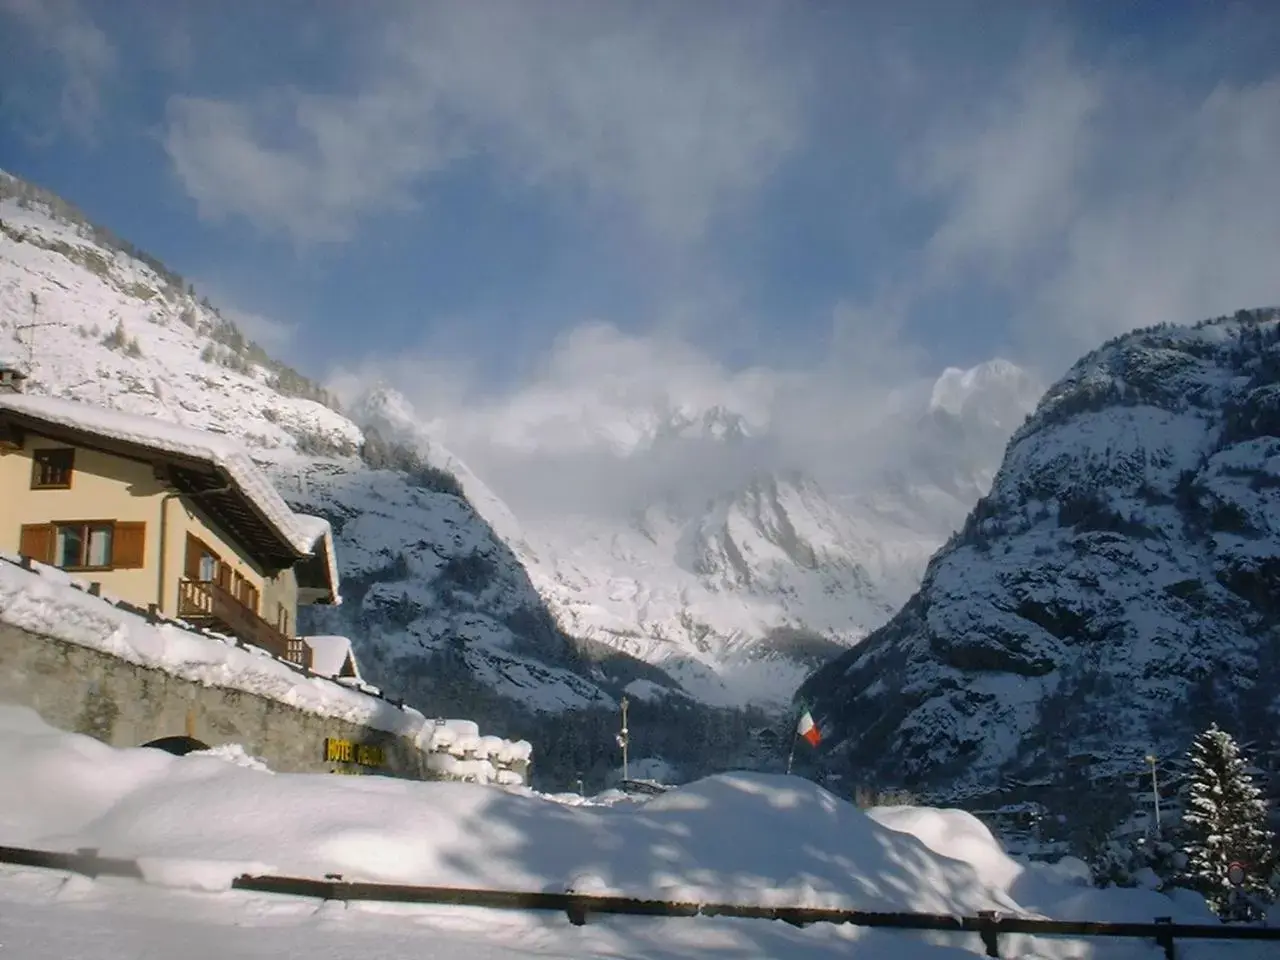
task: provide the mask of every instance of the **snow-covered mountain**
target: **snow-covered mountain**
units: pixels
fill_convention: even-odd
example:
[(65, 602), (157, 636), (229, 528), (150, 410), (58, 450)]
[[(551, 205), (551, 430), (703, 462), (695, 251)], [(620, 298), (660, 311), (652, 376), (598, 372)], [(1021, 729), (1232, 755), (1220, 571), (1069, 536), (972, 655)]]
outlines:
[[(705, 406), (643, 411), (579, 421), (570, 442), (579, 450), (594, 447), (612, 466), (605, 475), (667, 476), (663, 464), (703, 465), (718, 481), (660, 489), (623, 511), (538, 510), (518, 520), (496, 494), (440, 445), (405, 398), (382, 384), (352, 401), (352, 415), (417, 450), (430, 462), (457, 474), (473, 503), (506, 539), (564, 629), (661, 667), (694, 696), (706, 703), (782, 705), (812, 670), (883, 623), (915, 590), (927, 558), (959, 524), (989, 483), (1016, 411), (1030, 412), (1040, 391), (1034, 380), (1014, 365), (998, 359), (969, 370), (947, 370), (940, 379), (902, 390), (880, 429), (901, 438), (891, 446), (900, 459), (868, 473), (860, 491), (830, 494), (810, 474), (767, 467), (768, 457), (757, 450), (772, 440), (754, 419), (711, 400)], [(522, 410), (524, 433), (502, 430), (512, 445), (539, 434), (539, 420)], [(547, 405), (559, 421), (562, 407)]]
[[(447, 713), (457, 702), (433, 703), (434, 690), (413, 680), (425, 662), (446, 655), (454, 674), (467, 673), (497, 696), (529, 708), (553, 711), (611, 705), (635, 669), (613, 678), (599, 663), (583, 665), (581, 652), (559, 631), (507, 542), (458, 490), (454, 477), (380, 438), (335, 409), (324, 390), (264, 354), (177, 276), (92, 224), (58, 198), (0, 173), (0, 337), (6, 352), (31, 363), (28, 391), (68, 397), (236, 436), (273, 475), (288, 501), (332, 519), (339, 546), (347, 603), (328, 615), (355, 640), (374, 682), (416, 699), (430, 713)], [(441, 455), (443, 463), (467, 482), (479, 501), (499, 525), (504, 517), (464, 468)], [(646, 676), (663, 683), (663, 677), (634, 664)]]
[(864, 778), (879, 778), (987, 803), (1034, 797), (1076, 814), (1082, 799), (1110, 827), (1133, 811), (1131, 795), (1146, 785), (1144, 756), (1181, 756), (1194, 733), (1216, 720), (1254, 743), (1255, 757), (1275, 753), (1280, 712), (1280, 575), (1280, 310), (1263, 310), (1207, 321), (1192, 329), (1161, 326), (1119, 337), (1081, 360), (1045, 395), (1034, 416), (1014, 434), (990, 494), (977, 504), (963, 528), (931, 561), (919, 591), (889, 623), (808, 680), (801, 693), (815, 699), (832, 761)]
[[(568, 710), (613, 712), (622, 692), (671, 713), (674, 704), (783, 705), (806, 673), (886, 620), (915, 587), (926, 560), (985, 488), (1016, 410), (1029, 410), (1037, 387), (1022, 371), (999, 360), (904, 389), (883, 428), (911, 438), (869, 483), (849, 484), (773, 468), (757, 452), (769, 441), (759, 410), (727, 404), (714, 396), (677, 406), (602, 405), (609, 418), (584, 419), (572, 439), (579, 447), (602, 445), (629, 472), (694, 451), (718, 471), (716, 485), (664, 489), (623, 516), (567, 512), (525, 515), (437, 439), (436, 422), (383, 384), (368, 384), (342, 407), (324, 389), (271, 358), (163, 264), (92, 224), (64, 200), (0, 173), (0, 343), (31, 366), (30, 390), (94, 402), (237, 436), (275, 476), (287, 500), (334, 522), (348, 602), (309, 626), (353, 636), (369, 677), (433, 714), (465, 710), (495, 730), (528, 737), (530, 716)], [(563, 398), (534, 398), (504, 423), (508, 444), (537, 444), (543, 417), (562, 417)], [(569, 408), (600, 412), (576, 396)]]

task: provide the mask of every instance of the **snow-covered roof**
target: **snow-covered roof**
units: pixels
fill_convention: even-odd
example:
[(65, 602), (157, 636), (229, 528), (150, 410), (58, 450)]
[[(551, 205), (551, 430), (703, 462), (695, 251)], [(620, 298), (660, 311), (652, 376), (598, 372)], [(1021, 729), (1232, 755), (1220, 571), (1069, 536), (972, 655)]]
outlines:
[(341, 636), (310, 636), (303, 638), (313, 651), (312, 671), (317, 674), (329, 677), (338, 677), (346, 660), (350, 658), (357, 679), (361, 679), (358, 664), (349, 638)]
[(0, 412), (7, 411), (46, 424), (86, 433), (165, 454), (205, 462), (221, 471), (251, 503), (284, 542), (300, 557), (314, 555), (320, 543), (326, 548), (335, 598), (338, 583), (329, 524), (324, 519), (295, 513), (282, 498), (264, 472), (255, 464), (241, 445), (232, 438), (81, 402), (27, 394), (0, 395)]
[(294, 517), (301, 530), (315, 533), (310, 554), (315, 557), (317, 550), (323, 550), (323, 560), (331, 593), (331, 604), (340, 605), (342, 600), (339, 590), (340, 582), (331, 526), (326, 519), (310, 515), (294, 513)]
[(76, 401), (24, 394), (0, 397), (0, 408), (51, 424), (154, 450), (158, 452), (205, 461), (225, 471), (233, 482), (251, 499), (267, 519), (298, 553), (309, 556), (322, 533), (319, 518), (299, 519), (240, 445), (231, 438), (162, 421)]

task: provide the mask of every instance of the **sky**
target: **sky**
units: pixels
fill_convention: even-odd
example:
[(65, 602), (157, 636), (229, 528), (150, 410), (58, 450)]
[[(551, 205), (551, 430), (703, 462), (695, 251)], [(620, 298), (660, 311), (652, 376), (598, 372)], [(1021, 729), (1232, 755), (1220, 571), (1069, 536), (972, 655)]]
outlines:
[[(826, 403), (850, 418), (893, 385), (1003, 356), (1051, 381), (1082, 353), (1124, 329), (1280, 303), (1280, 9), (1273, 3), (1107, 0), (1069, 2), (669, 0), (318, 0), (226, 5), (173, 0), (0, 0), (0, 166), (52, 189), (184, 275), (273, 352), (312, 375), (349, 387), (383, 379), (401, 388), (427, 418), (544, 407), (546, 420), (581, 418), (593, 406), (763, 396), (808, 389), (804, 419)], [(473, 416), (471, 433), (499, 428)]]

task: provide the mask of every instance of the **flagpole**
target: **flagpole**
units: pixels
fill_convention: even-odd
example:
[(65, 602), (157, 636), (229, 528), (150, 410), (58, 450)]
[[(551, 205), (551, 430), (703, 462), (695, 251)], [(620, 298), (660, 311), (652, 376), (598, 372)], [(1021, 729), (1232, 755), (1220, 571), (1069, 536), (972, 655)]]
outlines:
[(796, 743), (799, 737), (799, 725), (798, 720), (805, 708), (804, 702), (800, 702), (798, 711), (792, 718), (793, 737), (791, 742), (787, 760), (786, 775), (790, 776), (792, 772), (794, 754)]

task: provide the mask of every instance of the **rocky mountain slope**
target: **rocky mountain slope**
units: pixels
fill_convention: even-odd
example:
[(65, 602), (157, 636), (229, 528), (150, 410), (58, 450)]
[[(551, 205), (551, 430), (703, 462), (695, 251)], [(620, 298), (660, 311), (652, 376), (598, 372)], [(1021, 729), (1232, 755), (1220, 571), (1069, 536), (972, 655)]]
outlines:
[(1280, 693), (1280, 313), (1247, 310), (1190, 328), (1156, 327), (1118, 338), (1082, 359), (1045, 395), (1033, 417), (1014, 434), (993, 485), (958, 533), (930, 562), (919, 591), (889, 623), (808, 679), (800, 693), (815, 700), (830, 763), (858, 778), (888, 781), (983, 805), (1032, 797), (1064, 810), (1084, 804), (1109, 826), (1125, 819), (1143, 782), (1146, 753), (1164, 758), (1183, 753), (1192, 735), (1215, 719), (1255, 744), (1255, 756), (1275, 753)]

